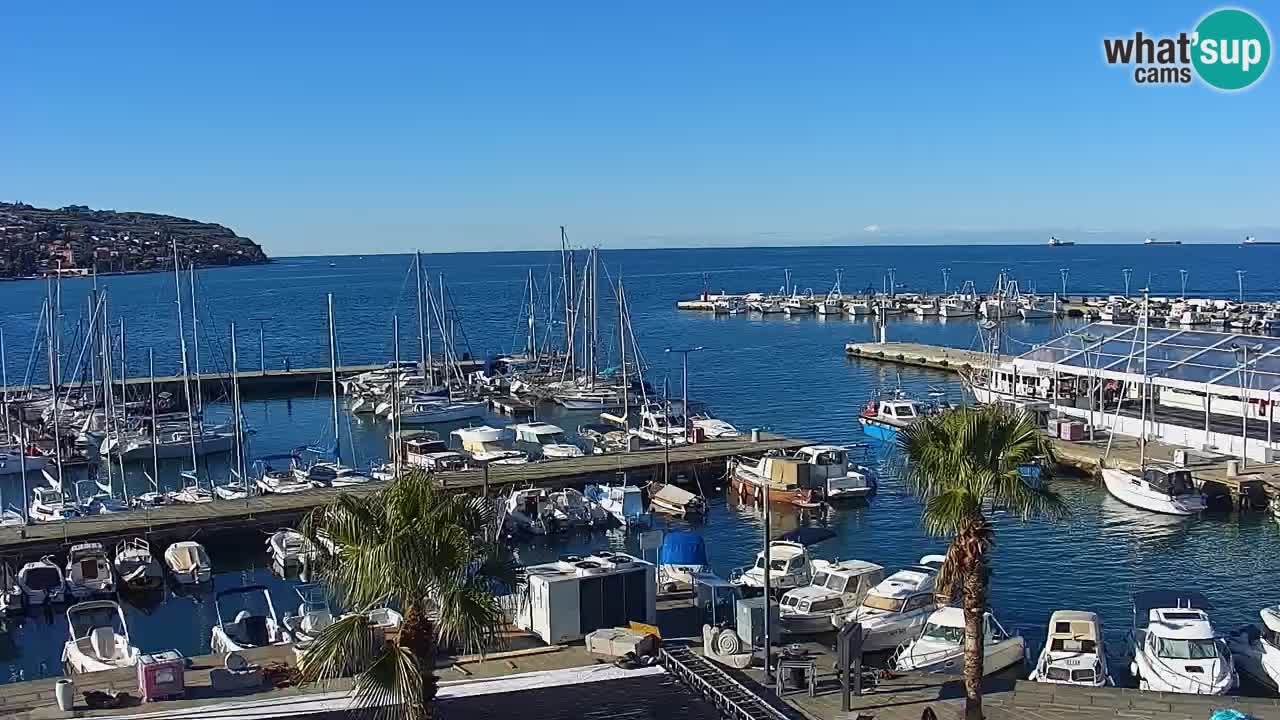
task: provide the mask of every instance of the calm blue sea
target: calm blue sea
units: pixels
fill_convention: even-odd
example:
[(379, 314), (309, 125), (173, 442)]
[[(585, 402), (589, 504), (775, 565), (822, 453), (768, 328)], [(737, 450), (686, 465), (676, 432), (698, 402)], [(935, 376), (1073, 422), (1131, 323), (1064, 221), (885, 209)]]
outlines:
[[(663, 353), (664, 347), (706, 347), (690, 356), (688, 392), (742, 428), (761, 427), (794, 436), (845, 443), (863, 440), (855, 416), (871, 392), (897, 383), (921, 391), (940, 385), (960, 397), (955, 377), (845, 359), (844, 342), (872, 339), (872, 326), (867, 321), (713, 316), (675, 310), (675, 301), (695, 297), (707, 282), (713, 291), (770, 291), (782, 286), (787, 268), (798, 286), (825, 294), (842, 268), (845, 290), (880, 289), (891, 267), (904, 291), (942, 291), (946, 267), (951, 289), (968, 280), (985, 292), (1004, 268), (1027, 290), (1061, 292), (1064, 267), (1070, 295), (1124, 292), (1123, 268), (1131, 268), (1131, 292), (1147, 284), (1155, 294), (1177, 295), (1186, 269), (1188, 294), (1236, 296), (1241, 268), (1246, 298), (1275, 299), (1280, 291), (1273, 273), (1280, 247), (1187, 246), (1079, 246), (1060, 248), (1035, 246), (753, 248), (601, 252), (609, 280), (626, 285), (635, 334), (648, 363), (647, 380), (680, 393), (679, 356)], [(1224, 629), (1255, 619), (1258, 608), (1279, 601), (1280, 557), (1275, 552), (1280, 525), (1257, 515), (1219, 515), (1184, 521), (1146, 516), (1110, 500), (1099, 487), (1069, 480), (1059, 485), (1074, 513), (1066, 523), (1021, 525), (998, 519), (993, 603), (1002, 622), (1039, 634), (1053, 609), (1082, 608), (1102, 613), (1115, 656), (1131, 621), (1128, 598), (1135, 590), (1178, 586), (1198, 588), (1216, 602)], [(228, 368), (230, 323), (236, 322), (241, 370), (328, 365), (326, 294), (333, 293), (340, 363), (385, 362), (393, 353), (392, 316), (401, 315), (401, 354), (411, 360), (417, 351), (411, 256), (284, 258), (272, 265), (201, 271), (197, 281), (201, 368)], [(539, 335), (545, 328), (547, 271), (559, 276), (559, 252), (423, 255), (434, 293), (441, 273), (456, 311), (458, 351), (482, 357), (518, 349), (524, 344), (526, 281), (531, 269), (537, 285)], [(916, 502), (891, 482), (867, 507), (843, 509), (823, 518), (775, 507), (770, 524), (777, 533), (810, 522), (828, 522), (840, 537), (816, 548), (819, 556), (868, 559), (893, 568), (945, 547), (920, 531)], [(111, 317), (127, 320), (129, 373), (145, 375), (147, 349), (154, 349), (158, 375), (178, 372), (173, 276), (162, 273), (98, 278), (109, 294)], [(256, 455), (329, 439), (328, 398), (320, 388), (305, 397), (249, 397), (245, 410)], [(127, 608), (134, 638), (143, 651), (174, 647), (189, 653), (207, 652), (214, 617), (211, 598), (166, 595), (153, 608)], [(66, 619), (56, 615), (9, 618), (0, 640), (0, 681), (58, 674)], [(0, 283), (0, 324), (5, 329), (9, 382), (45, 378), (43, 354), (30, 355), (46, 284), (25, 281)], [(714, 565), (722, 572), (749, 562), (760, 545), (761, 513), (719, 499), (700, 531), (706, 536)], [(290, 581), (273, 578), (261, 538), (247, 538), (241, 547), (211, 547), (219, 589), (254, 582), (270, 584), (279, 609), (296, 607)], [(889, 325), (889, 338), (977, 348), (975, 322), (904, 318)], [(545, 539), (519, 548), (525, 561), (536, 562), (564, 553), (627, 545), (619, 533)], [(62, 282), (64, 366), (72, 367), (91, 281)], [(361, 465), (384, 455), (384, 426), (352, 418), (342, 432)], [(1046, 339), (1063, 328), (1046, 321), (1012, 325), (1013, 351)], [(549, 410), (550, 419), (569, 429), (592, 418)], [(21, 486), (11, 481), (0, 488), (13, 501)], [(608, 312), (602, 320), (602, 340), (613, 322)], [(213, 405), (211, 415), (228, 414), (224, 405)], [(209, 472), (226, 472), (216, 461)]]

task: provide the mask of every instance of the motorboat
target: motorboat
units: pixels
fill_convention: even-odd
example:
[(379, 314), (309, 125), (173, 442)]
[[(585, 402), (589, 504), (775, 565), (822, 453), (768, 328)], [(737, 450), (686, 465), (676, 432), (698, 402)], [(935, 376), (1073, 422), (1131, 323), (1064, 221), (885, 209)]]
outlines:
[(505, 447), (503, 440), (504, 430), (485, 425), (481, 426), (457, 429), (449, 434), (458, 438), (462, 451), (468, 455), (472, 461), (479, 465), (497, 464), (502, 465), (524, 464), (528, 462), (527, 453)]
[(653, 481), (646, 486), (648, 491), (652, 511), (679, 517), (703, 517), (706, 512), (706, 504), (704, 498), (689, 492), (673, 484)]
[(915, 422), (925, 415), (924, 408), (916, 401), (906, 398), (898, 398), (870, 401), (861, 412), (858, 419), (864, 433), (874, 438), (884, 441), (892, 441), (897, 437), (897, 432)]
[(450, 423), (485, 417), (486, 405), (485, 401), (464, 399), (454, 400), (442, 398), (437, 400), (412, 403), (402, 406), (398, 421), (405, 425), (424, 425)]
[(721, 298), (713, 301), (712, 308), (715, 315), (735, 315), (740, 314), (746, 310), (746, 305), (741, 299), (735, 298)]
[[(890, 660), (891, 667), (899, 671), (956, 674), (963, 674), (965, 626), (964, 610), (949, 606), (936, 609), (927, 619), (919, 635), (899, 650)], [(992, 674), (1023, 661), (1025, 653), (1025, 641), (1021, 635), (1009, 633), (1003, 628), (990, 611), (984, 611), (983, 616), (984, 675)]]
[(865, 498), (875, 493), (878, 481), (874, 472), (869, 468), (851, 461), (849, 447), (831, 445), (813, 445), (799, 448), (794, 456), (808, 465), (810, 487), (819, 489), (826, 500), (856, 499)]
[(784, 312), (783, 302), (776, 298), (763, 298), (748, 301), (748, 308), (752, 311), (765, 315), (770, 314), (780, 314)]
[(335, 618), (328, 600), (328, 594), (323, 586), (312, 583), (300, 584), (294, 588), (300, 601), (296, 612), (286, 612), (281, 620), (285, 630), (292, 636), (295, 642), (305, 645), (311, 642), (326, 628), (333, 624)]
[[(212, 627), (211, 648), (214, 653), (238, 652), (251, 648), (288, 644), (293, 639), (279, 621), (267, 586), (255, 585), (229, 589), (219, 592), (215, 597), (217, 623)], [(238, 607), (233, 617), (227, 613)]]
[(567, 410), (576, 411), (604, 411), (623, 407), (626, 388), (605, 386), (601, 387), (578, 388), (556, 393), (553, 397), (554, 401)]
[(20, 475), (25, 464), (27, 472), (37, 472), (44, 469), (49, 464), (49, 457), (42, 455), (25, 454), (21, 448), (13, 447), (0, 447), (0, 477), (8, 475)]
[(931, 298), (917, 304), (913, 309), (914, 314), (921, 317), (932, 317), (941, 315), (940, 301), (935, 298)]
[(1038, 296), (1028, 295), (1019, 298), (1019, 313), (1024, 320), (1051, 319), (1057, 316), (1061, 312), (1056, 300), (1046, 301)]
[(261, 491), (256, 482), (251, 484), (242, 479), (236, 471), (232, 469), (226, 483), (213, 485), (212, 491), (218, 500), (242, 501), (259, 495)]
[(114, 567), (123, 589), (138, 591), (157, 589), (163, 585), (163, 571), (159, 563), (153, 555), (149, 542), (141, 537), (122, 539), (115, 547)]
[(659, 586), (670, 592), (693, 587), (694, 577), (708, 570), (709, 566), (705, 542), (702, 536), (696, 533), (687, 531), (673, 531), (665, 534), (657, 556), (657, 581)]
[(80, 516), (88, 517), (89, 516), (124, 512), (131, 509), (129, 503), (121, 499), (114, 497), (93, 480), (85, 479), (77, 481), (74, 485), (75, 499), (75, 506)]
[(995, 321), (1008, 318), (1019, 318), (1021, 314), (1021, 308), (1017, 300), (1011, 297), (995, 296), (981, 302), (978, 306), (978, 312), (984, 319)]
[(1264, 608), (1260, 612), (1262, 625), (1247, 625), (1231, 633), (1226, 640), (1238, 672), (1248, 675), (1260, 684), (1274, 690), (1280, 689), (1280, 604)]
[(1118, 323), (1132, 323), (1135, 318), (1134, 312), (1122, 301), (1112, 300), (1105, 304), (1101, 309), (1099, 313), (1099, 319), (1105, 322)]
[(1199, 592), (1155, 590), (1135, 593), (1133, 597), (1134, 623), (1129, 639), (1130, 672), (1138, 681), (1139, 689), (1145, 690), (1208, 695), (1223, 695), (1237, 687), (1238, 678), (1227, 641), (1215, 629), (1207, 612), (1212, 608), (1206, 597)]
[(24, 592), (18, 581), (18, 575), (8, 562), (0, 561), (0, 616), (19, 613), (24, 609)]
[(791, 634), (812, 634), (833, 631), (833, 618), (859, 606), (867, 592), (884, 579), (884, 568), (877, 564), (859, 560), (831, 562), (815, 558), (812, 562), (813, 575), (809, 585), (784, 592), (779, 602), (779, 614), (782, 631)]
[(538, 535), (545, 535), (561, 529), (559, 518), (544, 489), (538, 488), (514, 489), (505, 500), (506, 517), (515, 530)]
[(596, 527), (602, 527), (608, 524), (611, 516), (595, 502), (585, 497), (582, 492), (572, 488), (565, 488), (548, 493), (548, 499), (557, 518), (563, 518), (562, 522), (567, 529), (584, 529)]
[(628, 529), (652, 526), (652, 514), (646, 510), (644, 496), (642, 487), (633, 485), (612, 486), (608, 485), (587, 485), (584, 489), (584, 496), (596, 503), (623, 528)]
[(1166, 464), (1148, 464), (1140, 472), (1104, 467), (1102, 473), (1104, 484), (1111, 495), (1127, 505), (1157, 513), (1183, 516), (1194, 515), (1206, 509), (1206, 502), (1200, 490), (1195, 487), (1190, 470)]
[(1185, 327), (1191, 327), (1209, 324), (1212, 318), (1209, 315), (1194, 309), (1187, 309), (1180, 313), (1178, 317), (1178, 324)]
[(281, 529), (271, 534), (266, 543), (270, 554), (275, 562), (283, 566), (308, 563), (315, 557), (315, 548), (307, 538), (295, 530), (289, 529)]
[(972, 297), (964, 295), (952, 295), (942, 299), (939, 305), (939, 315), (944, 318), (973, 317), (978, 315), (976, 305)]
[(789, 298), (782, 302), (782, 309), (788, 315), (811, 315), (815, 313), (815, 303), (812, 296), (800, 296), (796, 295)]
[[(798, 542), (775, 540), (770, 542), (768, 573), (771, 593), (779, 594), (808, 585), (812, 578), (812, 565), (805, 545)], [(734, 570), (728, 578), (730, 583), (741, 588), (746, 592), (763, 592), (765, 577), (765, 554), (762, 550), (758, 555), (754, 565)]]
[(863, 598), (861, 604), (850, 613), (833, 616), (832, 623), (838, 627), (847, 622), (859, 622), (863, 627), (863, 651), (891, 650), (898, 647), (918, 636), (920, 629), (937, 608), (934, 590), (937, 577), (945, 560), (944, 555), (924, 555), (918, 563), (898, 570), (871, 589)]
[(517, 423), (513, 428), (515, 440), (522, 447), (528, 448), (532, 456), (547, 460), (580, 457), (584, 456), (582, 449), (568, 441), (562, 429), (558, 426), (543, 422)]
[(42, 523), (55, 522), (78, 517), (80, 514), (73, 503), (67, 502), (62, 491), (53, 487), (46, 486), (32, 487), (32, 500), (28, 507), (31, 521)]
[(630, 434), (629, 430), (619, 425), (606, 423), (588, 423), (577, 426), (577, 435), (586, 442), (591, 454), (596, 455), (626, 452), (641, 449), (641, 440), (638, 436)]
[[(254, 466), (258, 476), (254, 484), (262, 494), (290, 494), (314, 489), (316, 485), (306, 475), (295, 471), (301, 464), (301, 458), (294, 453), (263, 456), (255, 460)], [(273, 467), (272, 462), (284, 460), (289, 463), (282, 468)]]
[(305, 468), (294, 466), (293, 472), (297, 480), (309, 482), (312, 486), (331, 487), (347, 487), (361, 485), (369, 482), (373, 479), (370, 475), (336, 461), (315, 461)]
[(688, 419), (691, 426), (701, 431), (703, 437), (710, 440), (731, 439), (741, 437), (742, 433), (735, 427), (726, 421), (715, 417), (704, 411), (689, 413)]
[(84, 599), (99, 595), (109, 595), (115, 592), (115, 579), (105, 548), (100, 542), (87, 542), (74, 545), (70, 548), (66, 565), (65, 581), (68, 594), (77, 599)]
[(72, 674), (104, 671), (136, 665), (140, 654), (138, 649), (131, 644), (126, 619), (119, 603), (109, 600), (96, 600), (78, 603), (69, 607), (66, 613), (70, 638), (64, 645), (62, 659), (65, 668)]
[(446, 450), (415, 455), (415, 460), (408, 465), (433, 473), (462, 471), (469, 469), (468, 457), (462, 453)]
[(1051, 613), (1045, 645), (1029, 677), (1032, 681), (1093, 687), (1100, 687), (1112, 684), (1104, 648), (1104, 634), (1101, 619), (1096, 613), (1072, 610), (1061, 610)]
[(27, 563), (18, 571), (17, 582), (25, 597), (25, 604), (30, 607), (58, 604), (65, 600), (65, 583), (62, 569), (48, 555), (39, 560)]
[(640, 410), (640, 426), (631, 432), (646, 442), (662, 446), (673, 446), (686, 444), (688, 440), (683, 418), (674, 415), (658, 403), (649, 403)]
[(873, 314), (873, 309), (869, 301), (862, 299), (848, 301), (844, 303), (845, 312), (850, 316), (859, 317), (864, 317)]
[(757, 502), (764, 502), (766, 498), (771, 502), (786, 503), (802, 507), (817, 507), (823, 499), (821, 483), (811, 480), (810, 468), (804, 459), (774, 452), (757, 458), (745, 457), (733, 457), (727, 463), (730, 481), (739, 495)]
[(165, 564), (169, 572), (177, 583), (181, 585), (192, 585), (205, 583), (210, 581), (212, 577), (212, 567), (210, 559), (205, 549), (200, 543), (193, 541), (181, 541), (167, 546), (163, 555)]
[(833, 289), (823, 300), (815, 305), (815, 309), (818, 315), (827, 316), (838, 316), (843, 314), (844, 308), (839, 291)]

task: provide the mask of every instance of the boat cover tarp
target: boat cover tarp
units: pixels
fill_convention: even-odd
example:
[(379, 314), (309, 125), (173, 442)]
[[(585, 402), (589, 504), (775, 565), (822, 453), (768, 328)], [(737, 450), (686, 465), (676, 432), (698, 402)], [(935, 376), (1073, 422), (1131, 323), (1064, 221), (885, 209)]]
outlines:
[(692, 502), (697, 496), (672, 484), (668, 484), (663, 486), (653, 494), (651, 500), (658, 500), (672, 506), (679, 507), (685, 506)]
[(785, 541), (798, 543), (805, 546), (813, 545), (830, 539), (836, 537), (836, 533), (830, 529), (814, 527), (801, 527), (783, 534), (780, 539)]
[(672, 532), (665, 536), (659, 554), (659, 564), (666, 565), (694, 565), (701, 566), (707, 564), (707, 559), (705, 543), (701, 536), (692, 532)]
[(178, 546), (171, 549), (168, 553), (172, 569), (181, 572), (188, 572), (200, 566), (200, 558), (194, 546)]

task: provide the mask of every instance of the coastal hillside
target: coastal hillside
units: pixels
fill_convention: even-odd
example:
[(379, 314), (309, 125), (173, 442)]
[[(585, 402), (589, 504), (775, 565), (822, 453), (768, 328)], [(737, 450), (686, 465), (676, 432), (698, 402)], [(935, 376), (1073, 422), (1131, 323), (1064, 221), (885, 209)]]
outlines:
[(37, 208), (26, 204), (0, 203), (0, 278), (28, 277), (57, 271), (83, 273), (129, 272), (171, 269), (173, 264), (173, 245), (175, 241), (182, 266), (193, 262), (199, 267), (253, 264), (270, 262), (258, 244), (224, 226), (161, 214), (94, 209), (75, 205), (54, 209)]

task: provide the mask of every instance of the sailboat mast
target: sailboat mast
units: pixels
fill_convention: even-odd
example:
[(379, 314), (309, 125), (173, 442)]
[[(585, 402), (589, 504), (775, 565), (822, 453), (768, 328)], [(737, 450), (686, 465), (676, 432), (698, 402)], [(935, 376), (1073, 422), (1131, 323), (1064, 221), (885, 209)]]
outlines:
[(199, 411), (198, 422), (203, 431), (203, 401), (199, 336), (196, 278), (195, 263), (193, 259), (189, 267), (190, 297), (191, 305), (195, 383), (196, 392), (195, 397)]
[(1140, 452), (1140, 472), (1145, 466), (1145, 457), (1147, 437), (1147, 410), (1148, 398), (1147, 393), (1148, 371), (1149, 308), (1149, 295), (1148, 288), (1143, 288), (1143, 314), (1141, 319), (1143, 331), (1142, 381), (1140, 394), (1141, 402), (1141, 424), (1139, 448)]
[(56, 342), (54, 338), (54, 320), (53, 303), (51, 298), (47, 298), (45, 302), (45, 309), (47, 316), (47, 344), (48, 365), (52, 395), (54, 453), (59, 489), (65, 495), (65, 489), (63, 485), (63, 468), (59, 420), (60, 411), (58, 398), (59, 390), (56, 369)]
[(148, 348), (148, 355), (151, 426), (152, 474), (151, 482), (153, 492), (159, 492), (158, 430), (156, 426), (157, 420), (157, 400), (154, 369), (154, 348)]
[(536, 331), (536, 305), (535, 290), (532, 267), (528, 271), (529, 306), (528, 325), (528, 338), (527, 342), (529, 355), (535, 362), (537, 358)]
[(183, 310), (183, 299), (181, 289), (181, 274), (176, 239), (172, 243), (177, 311), (177, 328), (181, 358), (184, 394), (187, 412), (187, 421), (193, 473), (198, 470), (198, 463), (196, 449), (196, 437), (194, 415), (196, 411), (192, 403), (186, 339), (185, 334)]
[[(419, 349), (421, 368), (428, 386), (433, 384), (433, 375), (430, 365), (430, 332), (424, 308), (424, 291), (421, 258), (420, 252), (415, 250), (415, 262), (417, 314), (419, 341)], [(399, 335), (397, 331), (395, 338), (397, 354), (399, 349)], [(394, 382), (398, 382), (399, 368)]]
[[(11, 430), (8, 402), (9, 394), (9, 386), (7, 372), (7, 356), (5, 342), (4, 328), (0, 325), (0, 383), (3, 387), (3, 393), (0, 397), (0, 412), (3, 412), (5, 429), (5, 444), (11, 442), (14, 437)], [(22, 435), (17, 444), (19, 457), (22, 491), (22, 516), (25, 521), (28, 517), (28, 490), (26, 482), (26, 441), (25, 434), (20, 423), (19, 427)]]
[(334, 445), (335, 460), (341, 464), (341, 447), (339, 415), (336, 343), (332, 293), (327, 293), (329, 344), (330, 348), (332, 411), (333, 430), (335, 434)]
[(629, 408), (630, 384), (628, 379), (626, 333), (626, 317), (625, 300), (622, 277), (618, 279), (618, 295), (617, 299), (619, 324), (619, 352), (621, 363), (621, 373), (623, 392), (623, 417), (629, 424)]
[(241, 482), (248, 498), (248, 481), (245, 469), (243, 445), (241, 411), (241, 401), (238, 371), (238, 357), (235, 322), (230, 322), (230, 331), (231, 372), (232, 384), (233, 416), (233, 436), (235, 447), (235, 470)]
[[(400, 437), (399, 422), (401, 417), (399, 392), (400, 384), (400, 379), (398, 375), (393, 378), (391, 389), (392, 395), (392, 405), (395, 410), (391, 418), (391, 423), (393, 475), (393, 479), (398, 479), (400, 475)], [(393, 333), (394, 361), (399, 368), (400, 356), (400, 335), (398, 314), (393, 314)], [(419, 294), (419, 311), (421, 314), (421, 294)]]
[[(106, 432), (111, 433), (111, 420), (114, 414), (114, 399), (112, 390), (111, 371), (110, 342), (106, 297), (104, 293), (102, 305), (103, 318), (98, 331), (94, 336), (99, 338), (99, 348), (102, 373), (101, 378), (103, 389), (103, 425)], [(105, 462), (107, 473), (107, 484), (106, 491), (114, 497), (114, 480), (111, 460), (109, 454)], [(117, 445), (117, 452), (123, 449)], [(122, 439), (117, 436), (117, 443)]]

